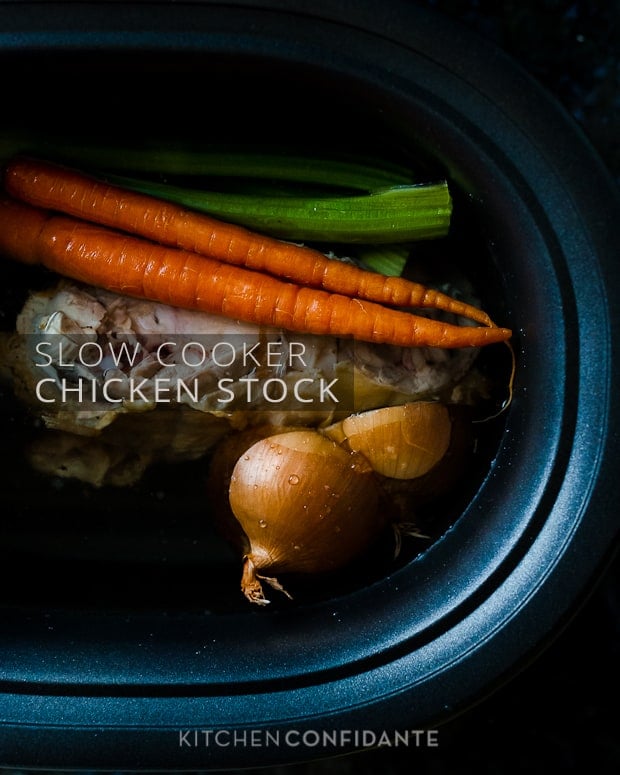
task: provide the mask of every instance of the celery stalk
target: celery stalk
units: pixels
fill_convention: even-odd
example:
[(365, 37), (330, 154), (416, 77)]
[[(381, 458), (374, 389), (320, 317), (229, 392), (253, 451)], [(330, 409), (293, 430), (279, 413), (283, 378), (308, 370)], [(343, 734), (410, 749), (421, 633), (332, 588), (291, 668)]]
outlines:
[(265, 181), (284, 181), (365, 191), (382, 187), (413, 183), (411, 171), (384, 159), (333, 155), (316, 156), (285, 152), (280, 153), (248, 150), (175, 148), (163, 143), (156, 147), (121, 147), (114, 145), (94, 145), (77, 140), (71, 143), (33, 136), (5, 133), (0, 138), (0, 159), (5, 160), (18, 153), (28, 153), (85, 167), (133, 176), (142, 174), (188, 177), (218, 176), (225, 178), (259, 179)]
[(410, 253), (410, 246), (406, 245), (378, 245), (376, 246), (364, 247), (359, 249), (356, 254), (356, 261), (363, 268), (368, 269), (387, 276), (400, 276), (404, 270)]
[(106, 176), (107, 180), (120, 186), (184, 206), (188, 208), (280, 238), (300, 241), (378, 244), (407, 242), (442, 237), (449, 231), (452, 205), (449, 189), (445, 181), (429, 184), (402, 185), (379, 189), (369, 194), (304, 197), (284, 196), (265, 197), (200, 190), (132, 178)]
[[(301, 242), (326, 242), (377, 245), (401, 243), (445, 236), (449, 230), (452, 204), (447, 182), (415, 184), (410, 171), (387, 160), (347, 155), (326, 155), (320, 158), (311, 154), (263, 152), (245, 149), (233, 150), (208, 146), (197, 149), (159, 145), (140, 148), (103, 145), (14, 132), (0, 134), (0, 155), (5, 159), (17, 153), (29, 153), (91, 171), (117, 184), (283, 239)], [(370, 263), (388, 266), (383, 259), (374, 256)], [(209, 178), (211, 190), (203, 190)], [(390, 271), (397, 272), (398, 262)]]

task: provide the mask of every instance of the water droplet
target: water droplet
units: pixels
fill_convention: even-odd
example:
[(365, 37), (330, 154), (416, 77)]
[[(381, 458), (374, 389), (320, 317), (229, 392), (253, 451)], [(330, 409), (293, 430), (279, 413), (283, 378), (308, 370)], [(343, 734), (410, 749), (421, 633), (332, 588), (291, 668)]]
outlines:
[(263, 519), (259, 519), (258, 524), (261, 528), (266, 528), (267, 526), (267, 522)]
[(296, 474), (291, 474), (288, 478), (288, 483), (291, 485), (296, 485), (300, 482), (300, 477)]
[(295, 545), (293, 546), (294, 550), (298, 551), (302, 548), (298, 545)]
[(246, 461), (250, 460), (250, 456), (246, 454), (243, 459)]

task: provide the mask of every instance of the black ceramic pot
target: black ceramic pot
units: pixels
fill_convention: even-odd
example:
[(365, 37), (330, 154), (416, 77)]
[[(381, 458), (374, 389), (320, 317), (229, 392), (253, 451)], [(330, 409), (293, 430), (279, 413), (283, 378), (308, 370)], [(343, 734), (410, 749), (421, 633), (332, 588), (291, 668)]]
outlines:
[[(305, 760), (359, 749), (386, 730), (431, 730), (492, 690), (538, 653), (585, 599), (613, 551), (618, 529), (614, 505), (618, 453), (618, 404), (612, 396), (620, 377), (614, 339), (620, 318), (616, 230), (620, 215), (617, 193), (591, 148), (557, 104), (502, 54), (442, 18), (408, 4), (338, 3), (233, 2), (0, 4), (0, 60), (4, 73), (20, 73), (19, 81), (2, 86), (6, 120), (12, 130), (33, 124), (137, 139), (150, 133), (275, 144), (295, 140), (311, 149), (386, 150), (450, 181), (461, 217), (450, 244), (452, 258), (462, 258), (484, 292), (491, 316), (512, 327), (517, 364), (512, 403), (493, 428), (481, 462), (451, 510), (449, 525), (426, 550), (393, 566), (385, 563), (288, 605), (257, 611), (237, 602), (238, 566), (203, 527), (207, 506), (186, 487), (193, 472), (175, 482), (151, 482), (133, 492), (92, 494), (84, 488), (52, 488), (13, 462), (3, 462), (3, 590), (0, 614), (0, 765), (14, 767), (130, 769), (217, 769)], [(7, 268), (2, 315), (9, 321), (29, 278), (20, 268)], [(7, 446), (19, 441), (19, 412), (7, 402), (2, 424)]]

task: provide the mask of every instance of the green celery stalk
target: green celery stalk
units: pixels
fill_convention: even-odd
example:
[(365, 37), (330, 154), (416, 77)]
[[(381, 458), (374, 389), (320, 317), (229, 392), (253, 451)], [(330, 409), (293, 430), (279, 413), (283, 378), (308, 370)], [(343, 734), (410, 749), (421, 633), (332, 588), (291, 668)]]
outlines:
[(5, 160), (18, 153), (28, 153), (85, 167), (133, 176), (146, 174), (155, 175), (193, 177), (218, 176), (228, 178), (260, 179), (264, 181), (284, 181), (365, 191), (382, 187), (413, 183), (411, 171), (384, 159), (334, 155), (315, 156), (289, 152), (272, 152), (215, 148), (208, 149), (176, 148), (162, 144), (155, 147), (121, 147), (114, 145), (95, 145), (79, 141), (69, 142), (14, 133), (4, 133), (0, 138), (0, 158)]
[(359, 249), (356, 254), (356, 261), (363, 268), (371, 270), (387, 276), (401, 276), (404, 270), (410, 253), (410, 245), (378, 245), (376, 246), (365, 246)]
[[(30, 153), (96, 173), (117, 184), (283, 239), (301, 242), (325, 242), (380, 245), (443, 237), (449, 230), (452, 205), (446, 181), (424, 184), (413, 183), (411, 172), (384, 159), (344, 155), (319, 157), (287, 152), (267, 152), (245, 149), (233, 150), (209, 146), (197, 149), (160, 145), (137, 148), (94, 144), (75, 138), (75, 142), (19, 132), (4, 132), (0, 137), (0, 154), (4, 160), (17, 153)], [(384, 273), (398, 273), (400, 258), (391, 267), (385, 253), (370, 258), (369, 267), (382, 265)], [(224, 184), (220, 190), (205, 190), (201, 188), (211, 176)], [(169, 177), (171, 182), (161, 183), (162, 177)]]
[(379, 189), (368, 194), (303, 197), (286, 196), (262, 197), (202, 190), (125, 177), (105, 176), (107, 180), (128, 189), (141, 192), (275, 237), (297, 241), (378, 244), (407, 242), (442, 237), (449, 231), (452, 208), (451, 196), (446, 182), (395, 186)]

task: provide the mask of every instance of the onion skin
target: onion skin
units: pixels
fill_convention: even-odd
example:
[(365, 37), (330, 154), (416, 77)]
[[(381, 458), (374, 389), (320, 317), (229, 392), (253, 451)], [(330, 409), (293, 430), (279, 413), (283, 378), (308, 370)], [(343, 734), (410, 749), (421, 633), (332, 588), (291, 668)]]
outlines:
[(446, 453), (450, 444), (452, 422), (448, 408), (443, 403), (428, 401), (420, 401), (407, 404), (376, 409), (352, 415), (324, 431), (328, 436), (351, 449), (364, 455), (376, 473), (386, 478), (409, 480), (423, 476), (439, 463)]
[(229, 435), (219, 443), (211, 459), (207, 476), (206, 491), (214, 524), (221, 536), (236, 549), (244, 553), (249, 550), (249, 541), (231, 509), (229, 499), (229, 489), (231, 477), (235, 465), (244, 452), (255, 443), (266, 437), (299, 429), (295, 426), (275, 426), (268, 424), (254, 425)]
[(382, 478), (382, 484), (386, 497), (395, 509), (394, 520), (398, 535), (435, 536), (450, 523), (444, 519), (450, 519), (450, 504), (458, 494), (469, 489), (472, 480), (477, 481), (479, 477), (477, 444), (478, 440), (471, 407), (450, 405), (449, 410), (452, 425), (449, 447), (442, 459), (425, 474), (414, 479)]
[(270, 436), (251, 445), (238, 459), (230, 479), (229, 495), (230, 507), (244, 534), (247, 544), (243, 559), (242, 592), (252, 603), (265, 604), (261, 580), (286, 593), (273, 574), (288, 573), (316, 574), (337, 570), (368, 549), (388, 521), (386, 510), (380, 508), (381, 492), (376, 476), (362, 455), (346, 450), (316, 430), (297, 430)]

